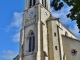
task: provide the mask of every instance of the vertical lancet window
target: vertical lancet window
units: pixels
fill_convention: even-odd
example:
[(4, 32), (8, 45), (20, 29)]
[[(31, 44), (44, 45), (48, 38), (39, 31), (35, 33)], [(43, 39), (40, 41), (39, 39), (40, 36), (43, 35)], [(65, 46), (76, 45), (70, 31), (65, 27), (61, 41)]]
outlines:
[(36, 2), (36, 0), (30, 0), (29, 5), (29, 7), (34, 6)]
[(43, 4), (43, 0), (42, 0), (42, 4)]
[(45, 8), (46, 6), (46, 0), (42, 0), (42, 4)]
[(30, 8), (32, 5), (32, 0), (30, 0), (29, 5)]
[(45, 1), (45, 8), (46, 6), (46, 0)]
[(36, 1), (34, 0), (33, 1), (33, 7), (35, 5)]
[(29, 52), (33, 52), (35, 48), (35, 37), (33, 32), (31, 32), (29, 38)]

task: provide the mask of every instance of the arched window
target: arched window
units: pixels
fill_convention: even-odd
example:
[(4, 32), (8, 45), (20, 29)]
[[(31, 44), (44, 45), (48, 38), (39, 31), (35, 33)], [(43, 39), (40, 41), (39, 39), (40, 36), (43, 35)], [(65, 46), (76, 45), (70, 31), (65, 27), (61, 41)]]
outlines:
[(29, 38), (29, 52), (33, 52), (35, 48), (35, 37), (33, 32), (31, 32)]

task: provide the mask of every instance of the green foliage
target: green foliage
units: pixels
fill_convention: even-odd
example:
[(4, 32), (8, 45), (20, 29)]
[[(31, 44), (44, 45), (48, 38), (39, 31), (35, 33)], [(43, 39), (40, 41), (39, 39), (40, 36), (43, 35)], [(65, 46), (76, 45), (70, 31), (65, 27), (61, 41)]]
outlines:
[(64, 3), (59, 1), (61, 0), (53, 0), (52, 4), (50, 5), (53, 6), (56, 11), (60, 10), (64, 5), (62, 4)]
[(77, 21), (77, 25), (80, 30), (80, 0), (62, 0), (62, 3), (61, 0), (53, 0), (51, 4), (52, 8), (53, 6), (56, 11), (57, 11), (61, 9), (64, 5), (65, 2), (68, 6), (72, 6), (73, 7), (70, 11), (70, 13), (68, 13), (67, 17), (71, 19), (72, 21), (75, 20)]

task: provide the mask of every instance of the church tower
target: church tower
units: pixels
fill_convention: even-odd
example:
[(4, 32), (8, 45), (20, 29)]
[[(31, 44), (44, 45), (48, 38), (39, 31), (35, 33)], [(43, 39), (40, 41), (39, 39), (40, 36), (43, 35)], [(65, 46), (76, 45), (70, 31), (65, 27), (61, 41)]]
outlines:
[[(50, 15), (50, 1), (48, 0), (26, 0), (25, 3), (25, 9), (23, 15), (23, 20), (21, 32), (20, 39), (20, 49), (19, 56), (19, 60), (48, 60), (48, 57), (44, 57), (44, 52), (46, 56), (47, 54), (48, 56), (48, 48), (47, 44), (48, 46), (47, 41), (47, 29), (46, 20), (49, 19)], [(43, 43), (44, 42), (46, 43)], [(46, 48), (43, 48), (44, 47)]]
[(25, 0), (25, 9), (28, 9), (38, 4), (40, 4), (46, 8), (46, 9), (50, 10), (50, 1), (48, 0), (31, 0), (27, 1), (29, 0)]
[[(50, 12), (50, 1), (48, 0), (25, 0), (25, 9), (23, 15), (22, 30), (21, 28), (20, 35), (20, 45), (19, 54), (13, 59), (16, 60), (80, 60), (80, 53), (78, 53), (80, 50), (80, 48), (77, 46), (80, 46), (80, 40), (77, 40), (77, 37), (64, 26), (59, 20), (59, 18), (57, 18), (53, 17), (51, 13)], [(75, 41), (75, 45), (74, 43)]]

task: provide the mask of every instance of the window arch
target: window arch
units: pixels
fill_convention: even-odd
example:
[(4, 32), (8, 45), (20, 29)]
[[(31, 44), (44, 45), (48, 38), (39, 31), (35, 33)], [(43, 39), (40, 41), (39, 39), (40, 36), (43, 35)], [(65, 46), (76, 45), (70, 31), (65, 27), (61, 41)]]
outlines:
[(35, 48), (35, 37), (33, 31), (31, 31), (29, 35), (29, 52), (33, 52)]

